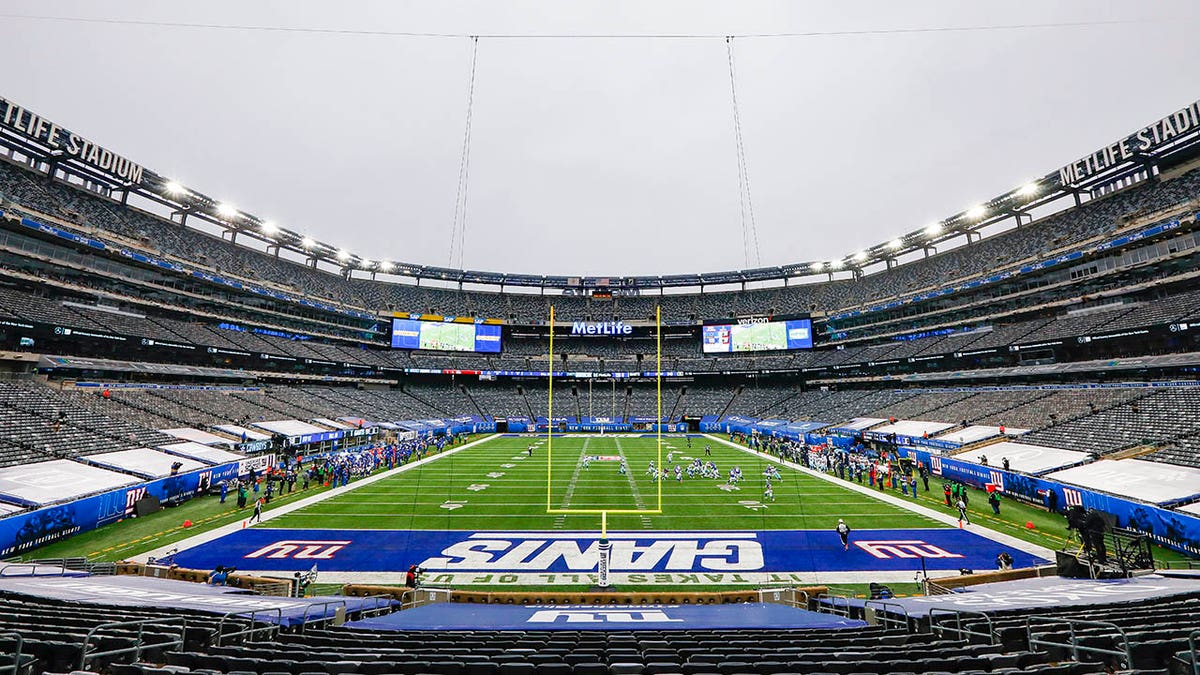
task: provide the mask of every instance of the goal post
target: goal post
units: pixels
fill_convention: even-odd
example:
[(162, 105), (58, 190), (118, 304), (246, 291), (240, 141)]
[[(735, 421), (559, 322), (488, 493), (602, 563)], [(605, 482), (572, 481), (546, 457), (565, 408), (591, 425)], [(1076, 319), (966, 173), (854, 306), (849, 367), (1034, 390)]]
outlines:
[[(555, 429), (553, 410), (555, 370), (555, 341), (554, 332), (556, 324), (555, 308), (552, 304), (549, 309), (549, 355), (546, 448), (546, 482), (547, 492), (546, 513), (555, 515), (586, 514), (602, 516), (602, 529), (606, 530), (607, 515), (644, 515), (661, 514), (663, 501), (662, 480), (657, 480), (656, 503), (653, 508), (583, 508), (555, 507), (553, 497), (553, 441)], [(654, 426), (656, 443), (656, 467), (662, 467), (663, 452), (662, 391), (662, 337), (661, 308), (656, 306), (655, 317), (655, 347), (656, 351), (655, 370), (656, 422)]]

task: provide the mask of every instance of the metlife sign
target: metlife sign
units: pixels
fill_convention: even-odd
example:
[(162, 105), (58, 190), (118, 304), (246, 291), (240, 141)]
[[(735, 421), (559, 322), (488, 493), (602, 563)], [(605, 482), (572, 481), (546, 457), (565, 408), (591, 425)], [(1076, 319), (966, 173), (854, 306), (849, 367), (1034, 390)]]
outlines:
[(571, 324), (571, 335), (582, 336), (629, 336), (633, 334), (633, 327), (620, 321), (612, 322), (598, 322), (576, 321)]
[[(284, 573), (307, 570), (317, 563), (322, 573), (402, 574), (414, 563), (427, 569), (427, 583), (461, 585), (574, 584), (591, 582), (599, 560), (597, 533), (573, 532), (329, 530), (253, 529), (239, 531), (177, 554), (176, 562), (188, 568), (210, 569), (219, 563), (257, 572)], [(962, 529), (855, 530), (849, 551), (844, 550), (836, 533), (831, 530), (609, 532), (612, 547), (610, 567), (616, 583), (651, 584), (787, 583), (805, 581), (814, 572), (894, 572), (908, 575), (921, 569), (955, 571), (964, 568), (990, 568), (999, 552), (1009, 549), (1020, 566), (1042, 561)], [(472, 508), (469, 497), (454, 503), (455, 510)]]

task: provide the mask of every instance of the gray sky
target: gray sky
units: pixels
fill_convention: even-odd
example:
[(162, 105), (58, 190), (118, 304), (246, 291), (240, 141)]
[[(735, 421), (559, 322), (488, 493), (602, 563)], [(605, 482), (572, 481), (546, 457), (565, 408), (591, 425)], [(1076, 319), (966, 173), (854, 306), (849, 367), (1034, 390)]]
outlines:
[[(1119, 21), (1118, 25), (735, 40), (740, 107), (763, 265), (838, 257), (920, 227), (1055, 169), (1200, 97), (1194, 73), (1200, 50), (1195, 34), (1200, 7), (1194, 0), (1127, 2), (1021, 0), (906, 2), (619, 2), (471, 2), (145, 1), (0, 0), (0, 13), (302, 28), (498, 34), (778, 33)], [(197, 190), (368, 258), (447, 264), (465, 110), (470, 40), (79, 23), (0, 17), (2, 95)], [(554, 274), (655, 274), (744, 268), (728, 70), (723, 40), (577, 39), (481, 39), (479, 49), (464, 265), (475, 269)]]

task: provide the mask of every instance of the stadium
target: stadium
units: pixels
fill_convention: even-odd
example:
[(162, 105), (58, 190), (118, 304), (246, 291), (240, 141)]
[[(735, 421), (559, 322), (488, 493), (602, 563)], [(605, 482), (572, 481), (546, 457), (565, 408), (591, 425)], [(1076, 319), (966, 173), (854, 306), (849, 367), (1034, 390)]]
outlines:
[[(605, 35), (605, 40), (685, 38), (719, 45), (737, 149), (738, 195), (743, 262), (740, 270), (561, 276), (544, 269), (507, 269), (502, 254), (478, 270), (463, 264), (477, 61), (481, 45), (548, 35), (405, 34), (404, 38), (456, 40), (472, 49), (449, 265), (436, 267), (384, 242), (361, 254), (241, 209), (146, 163), (87, 128), (90, 109), (52, 110), (0, 99), (0, 674), (229, 675), (670, 675), (810, 673), (1200, 673), (1200, 122), (1200, 100), (1127, 122), (1126, 132), (1019, 185), (994, 185), (992, 199), (837, 257), (761, 263), (741, 117), (734, 46), (762, 35)], [(363, 216), (347, 200), (345, 229)], [(177, 23), (188, 30), (239, 28)], [(596, 35), (551, 35), (566, 43)]]

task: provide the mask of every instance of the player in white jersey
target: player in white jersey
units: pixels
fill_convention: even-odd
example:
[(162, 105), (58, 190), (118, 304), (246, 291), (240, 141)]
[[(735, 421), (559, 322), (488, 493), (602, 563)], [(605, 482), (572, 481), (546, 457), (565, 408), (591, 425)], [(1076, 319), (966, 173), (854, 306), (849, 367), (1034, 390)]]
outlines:
[(765, 487), (764, 498), (773, 502), (775, 499), (771, 482), (767, 479)]
[(672, 463), (673, 461), (673, 450), (672, 452), (668, 452), (666, 460), (668, 464)]
[(674, 466), (675, 477), (677, 482), (682, 482), (683, 473), (682, 468), (678, 465)]

